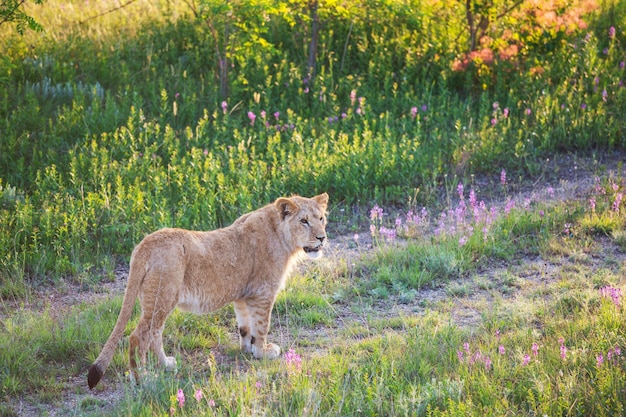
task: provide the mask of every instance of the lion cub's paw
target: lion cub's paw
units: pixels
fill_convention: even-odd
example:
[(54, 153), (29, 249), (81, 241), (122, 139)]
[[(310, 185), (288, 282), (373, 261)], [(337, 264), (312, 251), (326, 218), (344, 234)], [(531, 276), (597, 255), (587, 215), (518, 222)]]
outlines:
[(272, 343), (268, 343), (261, 349), (254, 345), (253, 345), (252, 349), (254, 357), (258, 359), (275, 359), (280, 356), (281, 350), (278, 345)]

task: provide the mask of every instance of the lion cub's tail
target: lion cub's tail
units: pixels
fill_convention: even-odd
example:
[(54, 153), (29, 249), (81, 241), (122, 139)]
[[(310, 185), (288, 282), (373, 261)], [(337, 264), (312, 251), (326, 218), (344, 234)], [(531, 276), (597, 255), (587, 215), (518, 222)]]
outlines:
[(113, 357), (116, 348), (124, 332), (127, 323), (131, 317), (137, 296), (146, 272), (145, 270), (141, 271), (139, 267), (133, 265), (133, 259), (131, 259), (128, 282), (123, 301), (122, 307), (113, 330), (98, 357), (89, 369), (87, 379), (89, 388), (92, 389), (96, 386), (105, 372)]

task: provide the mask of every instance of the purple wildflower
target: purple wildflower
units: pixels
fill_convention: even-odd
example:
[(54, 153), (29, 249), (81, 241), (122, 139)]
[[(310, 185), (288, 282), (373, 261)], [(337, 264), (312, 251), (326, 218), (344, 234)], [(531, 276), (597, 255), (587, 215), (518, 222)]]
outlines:
[(492, 126), (495, 126), (497, 124), (497, 120), (496, 118), (492, 118), (490, 122)]
[(498, 352), (500, 355), (504, 355), (505, 353), (505, 349), (503, 345), (500, 345), (498, 348)]
[(597, 367), (601, 367), (604, 362), (604, 358), (602, 353), (599, 353), (596, 357), (597, 363)]
[(622, 194), (621, 192), (616, 194), (615, 199), (613, 205), (613, 211), (617, 213), (619, 213), (620, 209), (620, 207), (623, 197), (623, 192)]
[(223, 113), (226, 114), (228, 106), (228, 103), (226, 101), (222, 101), (221, 106)]
[(203, 397), (203, 395), (202, 390), (198, 389), (197, 389), (194, 394), (194, 398), (199, 402)]
[(600, 292), (601, 297), (609, 299), (611, 299), (615, 306), (620, 307), (621, 303), (621, 298), (622, 294), (621, 289), (612, 287), (610, 286), (606, 286), (599, 289), (599, 294)]
[(302, 361), (301, 356), (296, 353), (294, 349), (289, 349), (289, 351), (285, 353), (285, 361), (288, 368), (290, 372), (301, 372)]
[(567, 349), (565, 345), (563, 344), (561, 344), (560, 347), (560, 355), (562, 360), (564, 360), (566, 359)]
[(506, 185), (506, 173), (505, 169), (502, 169), (501, 173), (500, 178), (501, 185)]
[(508, 108), (504, 108), (503, 111), (503, 115), (506, 119), (507, 118), (509, 114), (509, 110)]
[(530, 108), (526, 108), (525, 110), (525, 114), (528, 116), (531, 115), (532, 111)]
[(616, 30), (614, 26), (611, 26), (609, 29), (608, 34), (610, 39), (614, 39), (616, 34)]
[(255, 121), (256, 117), (256, 115), (251, 111), (249, 111), (247, 115), (250, 120), (250, 125), (253, 125)]
[(181, 409), (184, 405), (185, 401), (185, 397), (184, 393), (182, 389), (179, 389), (177, 395), (177, 400), (180, 407)]
[(522, 365), (525, 366), (529, 364), (531, 359), (530, 355), (526, 354), (523, 359)]
[(275, 120), (279, 120), (280, 114), (279, 110), (278, 112), (277, 110), (274, 114), (274, 117), (277, 119)]
[(418, 111), (417, 107), (412, 107), (410, 111), (410, 114), (411, 118), (415, 118), (417, 115)]
[(533, 343), (532, 346), (532, 352), (535, 357), (538, 356), (539, 347), (537, 343)]

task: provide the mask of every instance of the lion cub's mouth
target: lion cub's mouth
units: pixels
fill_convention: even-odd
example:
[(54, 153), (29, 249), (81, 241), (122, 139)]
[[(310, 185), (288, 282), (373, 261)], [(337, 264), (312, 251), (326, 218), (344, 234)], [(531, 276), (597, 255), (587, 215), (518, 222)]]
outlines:
[(322, 247), (320, 246), (316, 246), (318, 247), (303, 247), (303, 250), (307, 253), (316, 253), (320, 251), (321, 251)]

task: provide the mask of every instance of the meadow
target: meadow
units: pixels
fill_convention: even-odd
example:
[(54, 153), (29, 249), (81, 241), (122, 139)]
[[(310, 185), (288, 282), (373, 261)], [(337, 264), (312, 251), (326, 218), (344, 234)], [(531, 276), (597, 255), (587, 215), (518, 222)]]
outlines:
[[(626, 144), (626, 31), (626, 5), (623, 1), (479, 2), (401, 1), (292, 2), (203, 0), (183, 2), (137, 0), (119, 9), (116, 2), (49, 2), (26, 9), (45, 30), (17, 33), (14, 26), (0, 24), (0, 292), (1, 306), (0, 347), (1, 415), (88, 415), (621, 415), (626, 401), (624, 309), (624, 168), (619, 159)], [(237, 352), (232, 310), (201, 318), (177, 312), (168, 321), (165, 343), (182, 364), (177, 373), (156, 373), (138, 388), (125, 382), (125, 341), (99, 389), (89, 394), (83, 376), (113, 326), (122, 298), (118, 292), (60, 310), (37, 298), (49, 291), (94, 293), (119, 278), (134, 245), (146, 234), (164, 225), (207, 230), (227, 224), (243, 213), (285, 194), (313, 195), (324, 190), (331, 194), (329, 237), (345, 250), (298, 271), (275, 305), (273, 333), (287, 353), (278, 362), (255, 361)], [(582, 185), (576, 194), (564, 192), (571, 183)]]

